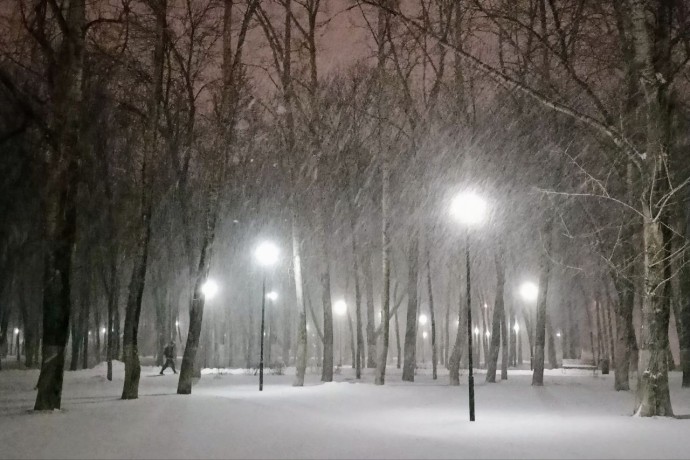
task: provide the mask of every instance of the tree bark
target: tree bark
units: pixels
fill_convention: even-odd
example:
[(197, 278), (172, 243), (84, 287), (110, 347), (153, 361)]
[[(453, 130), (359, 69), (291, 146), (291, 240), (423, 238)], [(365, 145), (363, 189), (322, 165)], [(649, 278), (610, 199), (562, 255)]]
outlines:
[(496, 289), (496, 296), (493, 314), (489, 357), (487, 361), (487, 367), (486, 382), (491, 383), (495, 383), (498, 357), (501, 340), (501, 331), (505, 330), (504, 301), (505, 269), (503, 261), (503, 250), (501, 250), (495, 256), (495, 263), (497, 280)]
[(537, 304), (536, 327), (534, 349), (534, 369), (532, 383), (533, 386), (543, 386), (544, 364), (544, 352), (545, 345), (548, 287), (551, 268), (550, 255), (552, 244), (553, 222), (553, 216), (550, 210), (544, 210), (550, 215), (546, 215), (542, 231), (542, 236), (544, 244), (544, 248), (541, 255), (539, 289)]
[(377, 356), (377, 342), (375, 321), (374, 300), (373, 273), (372, 265), (374, 265), (370, 249), (367, 253), (368, 253), (365, 265), (366, 271), (365, 280), (366, 302), (367, 319), (366, 330), (367, 352), (367, 368), (373, 369), (377, 368), (376, 362)]
[(458, 307), (458, 327), (452, 352), (449, 359), (449, 382), (451, 386), (459, 386), (460, 383), (459, 378), (459, 373), (461, 361), (463, 353), (463, 346), (465, 341), (463, 336), (462, 331), (467, 329), (467, 325), (466, 316), (463, 316), (463, 306), (462, 297), (460, 295)]
[(333, 326), (332, 303), (331, 298), (330, 271), (326, 237), (327, 233), (324, 227), (322, 238), (322, 248), (324, 259), (322, 264), (321, 281), (321, 286), (323, 310), (323, 344), (324, 348), (323, 353), (322, 371), (321, 382), (333, 382), (334, 360), (334, 347)]
[(394, 315), (394, 323), (396, 342), (396, 368), (401, 370), (402, 356), (402, 351), (400, 334), (399, 315), (397, 310)]
[(64, 16), (62, 36), (55, 69), (52, 113), (54, 118), (53, 132), (57, 134), (57, 151), (49, 161), (46, 170), (53, 176), (48, 182), (53, 183), (55, 188), (47, 190), (45, 208), (45, 236), (48, 246), (44, 254), (43, 293), (43, 319), (42, 364), (37, 386), (38, 390), (34, 410), (51, 410), (60, 409), (64, 366), (64, 354), (69, 332), (69, 320), (71, 305), (70, 277), (72, 270), (72, 257), (76, 236), (76, 196), (78, 184), (80, 153), (80, 133), (82, 98), (83, 93), (85, 4), (84, 0), (74, 0), (69, 3)]
[(427, 281), (429, 306), (431, 321), (431, 331), (432, 353), (432, 379), (437, 381), (437, 372), (438, 358), (436, 332), (436, 323), (435, 310), (433, 296), (433, 289), (431, 272), (430, 261), (430, 253), (429, 242), (427, 241), (426, 261), (427, 263)]
[(402, 380), (412, 382), (414, 381), (416, 366), (416, 354), (418, 315), (418, 295), (417, 291), (418, 279), (418, 236), (416, 232), (412, 235), (408, 255), (408, 272), (407, 295), (408, 299), (404, 348), (404, 358)]
[(385, 385), (386, 366), (387, 364), (390, 330), (390, 281), (391, 277), (390, 268), (390, 216), (389, 203), (390, 173), (389, 162), (386, 154), (384, 152), (382, 164), (382, 194), (381, 198), (382, 220), (382, 273), (383, 277), (382, 296), (382, 332), (380, 353), (378, 359), (375, 380), (376, 385)]
[[(148, 258), (151, 235), (151, 207), (148, 197), (148, 191), (142, 190), (142, 212), (140, 224), (142, 227), (139, 231), (138, 240), (136, 244), (136, 254), (134, 260), (134, 266), (130, 283), (125, 318), (123, 342), (123, 359), (125, 366), (125, 377), (123, 386), (122, 399), (137, 399), (141, 368), (140, 367), (138, 347), (138, 333), (144, 287), (148, 263)], [(146, 174), (145, 160), (142, 173)]]
[(298, 326), (298, 335), (297, 354), (296, 373), (293, 386), (303, 387), (308, 360), (307, 310), (304, 294), (304, 288), (301, 253), (301, 242), (299, 236), (299, 231), (296, 213), (293, 208), (292, 219), (292, 263), (294, 279), (296, 304), (299, 309)]

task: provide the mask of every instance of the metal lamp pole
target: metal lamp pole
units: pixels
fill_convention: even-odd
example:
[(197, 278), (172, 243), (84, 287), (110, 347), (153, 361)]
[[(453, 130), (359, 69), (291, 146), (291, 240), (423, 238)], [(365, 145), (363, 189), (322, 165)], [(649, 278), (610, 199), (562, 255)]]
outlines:
[(466, 257), (466, 263), (467, 301), (467, 324), (468, 346), (468, 358), (469, 372), (468, 379), (469, 401), (469, 414), (471, 423), (475, 421), (475, 408), (474, 387), (473, 364), (473, 351), (472, 328), (471, 297), (471, 284), (470, 251), (469, 247), (470, 243), (470, 238), (469, 229), (467, 229), (466, 236), (466, 249), (465, 253)]
[(265, 314), (266, 292), (266, 275), (264, 271), (263, 283), (262, 288), (262, 299), (261, 322), (261, 334), (260, 357), (260, 379), (259, 390), (263, 392), (264, 370), (264, 345), (265, 323)]

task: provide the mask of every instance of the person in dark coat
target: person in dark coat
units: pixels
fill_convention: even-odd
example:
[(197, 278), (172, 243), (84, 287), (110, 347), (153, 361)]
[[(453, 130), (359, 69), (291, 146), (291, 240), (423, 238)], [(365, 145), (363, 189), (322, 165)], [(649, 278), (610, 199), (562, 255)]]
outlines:
[(174, 358), (175, 360), (175, 345), (173, 341), (170, 341), (168, 345), (164, 349), (165, 364), (160, 372), (160, 375), (163, 375), (165, 370), (169, 367), (171, 367), (175, 375), (176, 374), (175, 363)]

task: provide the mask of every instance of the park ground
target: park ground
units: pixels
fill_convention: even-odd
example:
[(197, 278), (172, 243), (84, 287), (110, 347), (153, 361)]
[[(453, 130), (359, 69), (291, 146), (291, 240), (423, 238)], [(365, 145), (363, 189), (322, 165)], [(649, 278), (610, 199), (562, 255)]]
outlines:
[(446, 374), (435, 381), (423, 370), (412, 384), (401, 382), (399, 370), (390, 369), (385, 387), (372, 385), (373, 375), (367, 371), (362, 381), (354, 381), (352, 369), (344, 369), (333, 383), (321, 384), (317, 373), (309, 374), (305, 388), (292, 388), (291, 368), (286, 375), (267, 375), (263, 393), (258, 392), (258, 377), (244, 371), (206, 370), (190, 396), (176, 395), (177, 375), (158, 376), (158, 368), (143, 367), (139, 400), (119, 401), (124, 371), (122, 364), (116, 362), (113, 382), (105, 380), (105, 366), (65, 374), (62, 410), (51, 413), (32, 413), (38, 371), (13, 370), (0, 372), (0, 458), (534, 458), (687, 458), (690, 452), (690, 390), (680, 389), (680, 373), (672, 373), (672, 399), (677, 418), (643, 419), (632, 416), (636, 402), (632, 392), (613, 392), (613, 375), (602, 376), (583, 371), (547, 371), (544, 388), (532, 387), (529, 371), (511, 371), (508, 380), (497, 384), (484, 384), (484, 374), (478, 374), (476, 391), (477, 421), (468, 422), (467, 385), (448, 387)]

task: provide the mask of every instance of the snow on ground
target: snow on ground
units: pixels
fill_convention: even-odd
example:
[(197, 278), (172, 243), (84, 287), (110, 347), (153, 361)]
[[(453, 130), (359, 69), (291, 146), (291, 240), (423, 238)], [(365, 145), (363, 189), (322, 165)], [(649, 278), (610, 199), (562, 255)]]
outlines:
[[(350, 368), (336, 376), (337, 382), (321, 385), (318, 374), (309, 375), (306, 388), (291, 387), (292, 376), (266, 375), (264, 393), (258, 392), (258, 377), (241, 371), (226, 372), (207, 371), (190, 396), (175, 395), (177, 375), (158, 376), (158, 368), (143, 367), (139, 400), (119, 401), (124, 367), (116, 364), (114, 382), (106, 381), (104, 365), (91, 370), (65, 373), (63, 411), (52, 413), (32, 413), (38, 371), (0, 371), (0, 458), (457, 458), (687, 458), (690, 453), (690, 419), (645, 419), (630, 417), (634, 409), (634, 394), (612, 391), (613, 375), (592, 377), (592, 372), (548, 370), (545, 388), (533, 388), (529, 371), (511, 371), (508, 382), (488, 385), (480, 373), (476, 388), (477, 422), (468, 422), (467, 386), (448, 387), (446, 374), (433, 381), (429, 375), (419, 375), (414, 384), (402, 384), (398, 370), (390, 369), (385, 387), (374, 386), (369, 372), (361, 383), (354, 381)], [(679, 416), (690, 414), (690, 391), (680, 389), (680, 374), (672, 373), (674, 409)]]

